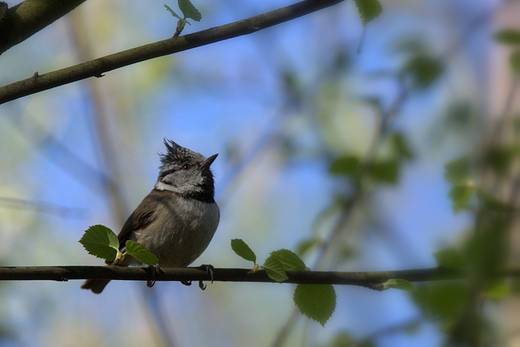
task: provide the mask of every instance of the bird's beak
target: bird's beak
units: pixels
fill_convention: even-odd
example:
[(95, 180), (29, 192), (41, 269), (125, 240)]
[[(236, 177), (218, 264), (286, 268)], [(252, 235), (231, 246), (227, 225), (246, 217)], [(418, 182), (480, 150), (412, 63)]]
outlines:
[(217, 158), (218, 154), (215, 154), (205, 159), (201, 166), (201, 171), (205, 171), (209, 170), (210, 165), (211, 165), (216, 158)]

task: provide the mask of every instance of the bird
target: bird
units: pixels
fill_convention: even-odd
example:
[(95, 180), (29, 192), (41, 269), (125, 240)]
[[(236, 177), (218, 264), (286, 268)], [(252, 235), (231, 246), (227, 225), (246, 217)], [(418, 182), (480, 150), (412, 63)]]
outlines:
[[(118, 235), (119, 249), (124, 250), (126, 241), (131, 240), (139, 243), (157, 256), (159, 260), (158, 264), (159, 268), (170, 268), (187, 267), (201, 255), (209, 244), (218, 226), (220, 218), (220, 211), (215, 199), (214, 177), (210, 167), (218, 155), (218, 153), (206, 158), (202, 155), (181, 146), (171, 140), (164, 138), (165, 154), (159, 153), (161, 165), (155, 186), (127, 219)], [(94, 293), (100, 294), (110, 280), (102, 279), (88, 279), (81, 285), (82, 289), (90, 290)], [(121, 263), (114, 264), (119, 266), (140, 265), (138, 261), (127, 254)], [(111, 261), (106, 264), (111, 265)]]

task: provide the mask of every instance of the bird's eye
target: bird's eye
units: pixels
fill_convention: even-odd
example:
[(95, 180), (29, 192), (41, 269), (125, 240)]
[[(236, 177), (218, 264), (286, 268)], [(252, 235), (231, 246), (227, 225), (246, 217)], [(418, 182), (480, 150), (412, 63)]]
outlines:
[(182, 166), (182, 170), (189, 170), (190, 169), (190, 165), (189, 164), (185, 164)]

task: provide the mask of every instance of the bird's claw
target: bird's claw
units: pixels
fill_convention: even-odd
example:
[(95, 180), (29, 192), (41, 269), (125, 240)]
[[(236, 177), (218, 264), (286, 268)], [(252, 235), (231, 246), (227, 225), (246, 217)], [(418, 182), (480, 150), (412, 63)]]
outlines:
[[(213, 283), (214, 275), (214, 268), (212, 265), (208, 264), (204, 264), (199, 267), (200, 269), (205, 271), (206, 273), (210, 275), (211, 283)], [(199, 287), (201, 290), (205, 290), (207, 286), (204, 284), (202, 280), (200, 280), (199, 283)]]
[(156, 265), (149, 265), (150, 270), (151, 272), (150, 279), (147, 280), (147, 286), (151, 288), (152, 287), (153, 287), (156, 281), (156, 278), (157, 272), (162, 272), (162, 271), (157, 263)]

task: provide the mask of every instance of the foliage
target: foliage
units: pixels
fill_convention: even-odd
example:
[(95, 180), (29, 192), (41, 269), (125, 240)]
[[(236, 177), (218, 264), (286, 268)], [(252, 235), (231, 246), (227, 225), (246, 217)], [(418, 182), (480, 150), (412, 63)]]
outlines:
[(323, 327), (335, 309), (336, 305), (336, 294), (332, 285), (314, 284), (300, 284), (295, 288), (293, 299), (300, 312), (310, 318), (318, 322), (319, 322)]
[[(295, 290), (293, 298), (295, 304), (303, 315), (318, 322), (323, 326), (333, 313), (336, 305), (336, 296), (335, 291), (332, 285), (322, 284), (299, 284)], [(275, 281), (282, 282), (288, 279), (286, 271), (290, 270), (303, 271), (307, 270), (305, 263), (292, 251), (285, 249), (281, 249), (270, 253), (262, 266), (268, 276)], [(231, 245), (236, 254), (247, 260), (255, 262), (256, 256), (247, 244), (242, 239), (232, 239)]]
[(254, 252), (251, 249), (243, 240), (239, 239), (234, 239), (232, 240), (231, 241), (231, 246), (234, 252), (246, 260), (251, 261), (255, 264), (256, 264), (256, 256)]
[(132, 256), (141, 263), (149, 265), (154, 265), (158, 263), (159, 259), (152, 253), (143, 246), (136, 242), (129, 240), (126, 242), (124, 251), (121, 253), (119, 249), (119, 240), (113, 231), (107, 227), (102, 225), (96, 225), (88, 228), (82, 237), (79, 241), (84, 247), (88, 253), (97, 257), (104, 259), (108, 262), (112, 262), (118, 258), (118, 262), (122, 261), (126, 255)]
[(82, 237), (79, 241), (87, 251), (90, 254), (108, 261), (113, 261), (116, 257), (119, 250), (119, 242), (117, 237), (108, 227), (101, 225), (94, 225), (87, 229)]
[(468, 157), (462, 157), (464, 158), (457, 159), (450, 162), (445, 165), (446, 170), (445, 175), (446, 180), (452, 185), (449, 195), (452, 200), (452, 207), (455, 212), (470, 208), (468, 203), (475, 190), (475, 183), (471, 177)]
[(380, 15), (382, 11), (382, 7), (378, 0), (355, 0), (356, 7), (357, 7), (360, 18), (364, 27), (368, 23), (376, 18)]
[(192, 24), (187, 21), (187, 17), (196, 21), (200, 21), (202, 17), (201, 14), (195, 6), (188, 0), (178, 0), (178, 5), (183, 15), (182, 19), (173, 9), (171, 9), (168, 5), (164, 4), (165, 9), (170, 12), (172, 16), (178, 18), (177, 28), (174, 36), (178, 36), (182, 31), (186, 23), (190, 25)]
[[(334, 311), (336, 306), (336, 294), (332, 285), (324, 284), (298, 284), (293, 295), (293, 301), (303, 315), (318, 322), (319, 322), (323, 327)], [(283, 282), (288, 279), (286, 271), (302, 271), (309, 270), (299, 256), (293, 252), (286, 249), (282, 249), (271, 252), (261, 267), (265, 270), (267, 275), (273, 280), (279, 282)], [(257, 268), (256, 260), (256, 256), (249, 246), (242, 239), (232, 239), (231, 246), (235, 253), (241, 257), (254, 263), (253, 271)], [(384, 290), (391, 288), (409, 291), (416, 290), (410, 282), (402, 279), (390, 279), (377, 286), (377, 289)]]
[(381, 284), (383, 288), (382, 289), (384, 290), (390, 288), (398, 289), (406, 291), (415, 291), (415, 287), (409, 281), (402, 279), (389, 279)]

